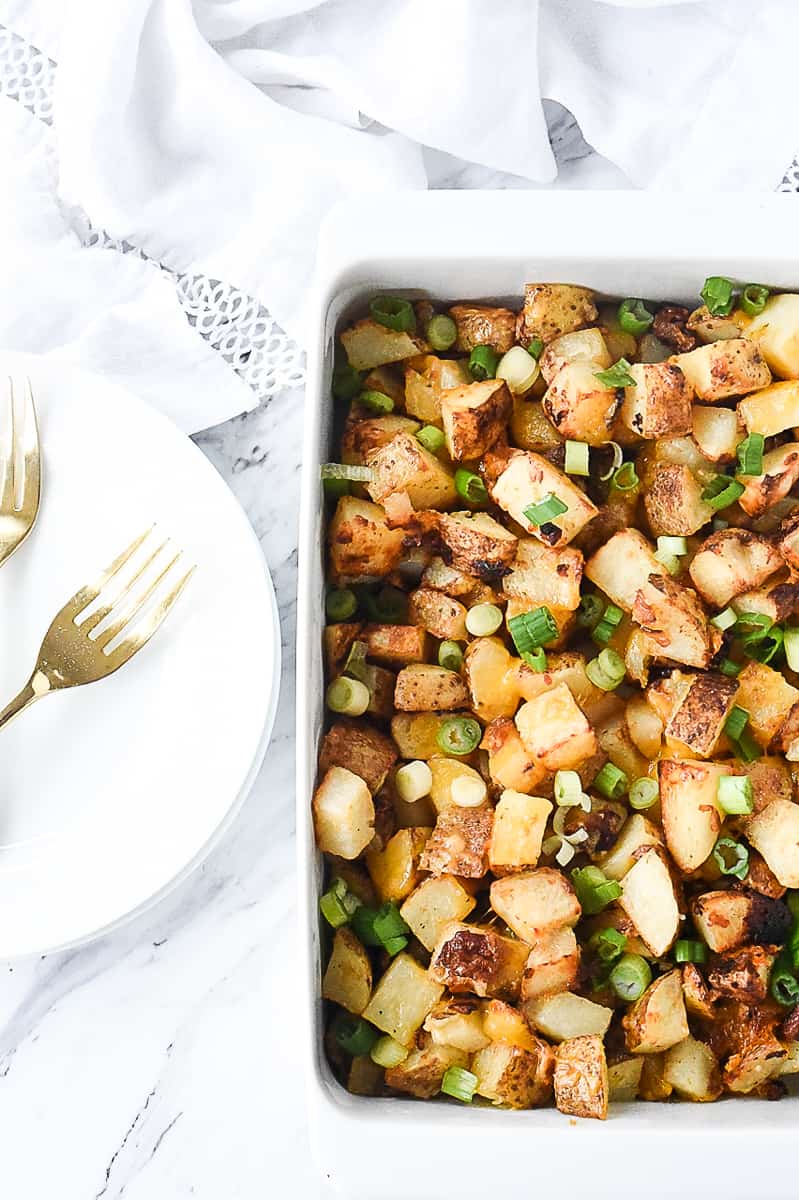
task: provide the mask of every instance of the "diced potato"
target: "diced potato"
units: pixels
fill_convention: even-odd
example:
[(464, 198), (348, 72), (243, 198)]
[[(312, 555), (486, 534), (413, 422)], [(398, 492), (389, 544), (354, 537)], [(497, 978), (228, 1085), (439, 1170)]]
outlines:
[(372, 985), (372, 971), (368, 954), (356, 936), (346, 926), (335, 931), (332, 953), (323, 977), (322, 986), (322, 997), (356, 1014), (362, 1013), (370, 999)]
[(518, 997), (525, 963), (529, 948), (522, 942), (501, 935), (492, 928), (485, 928), (452, 922), (445, 928), (432, 952), (429, 972), (431, 979), (445, 985), (453, 993), (469, 992), (482, 997), (493, 997), (513, 1000)]
[(446, 924), (452, 921), (461, 921), (474, 909), (476, 901), (455, 878), (446, 875), (427, 879), (420, 883), (407, 898), (400, 909), (401, 915), (414, 934), (428, 951), (432, 951)]
[[(372, 369), (363, 381), (364, 390), (375, 390), (389, 396), (398, 406), (402, 407), (404, 399), (404, 389), (401, 371), (403, 369), (397, 365), (387, 364)], [(360, 408), (357, 397), (353, 403), (351, 414), (359, 412)]]
[(795, 1074), (799, 1071), (799, 1042), (793, 1041), (786, 1046), (786, 1056), (782, 1063), (780, 1071), (780, 1075)]
[(565, 683), (559, 683), (523, 704), (516, 716), (516, 724), (525, 748), (550, 771), (573, 768), (592, 756), (597, 751), (597, 742), (594, 731)]
[(731, 1055), (724, 1066), (722, 1076), (724, 1085), (730, 1092), (745, 1094), (749, 1093), (763, 1084), (781, 1074), (787, 1051), (784, 1046), (774, 1037), (767, 1038)]
[(330, 568), (335, 582), (343, 584), (381, 578), (395, 569), (402, 555), (404, 536), (401, 530), (390, 530), (387, 524), (384, 510), (380, 506), (353, 496), (343, 496), (339, 500), (328, 530)]
[(515, 535), (501, 525), (486, 513), (457, 512), (441, 516), (438, 530), (440, 539), (446, 549), (448, 561), (452, 567), (481, 579), (493, 580), (502, 576), (515, 557), (518, 540)]
[(424, 1020), (424, 1028), (430, 1035), (435, 1044), (455, 1047), (468, 1053), (472, 1053), (488, 1045), (491, 1039), (484, 1033), (481, 1002), (472, 997), (451, 997), (437, 1003)]
[(483, 878), (488, 868), (488, 851), (493, 825), (493, 809), (489, 807), (466, 808), (450, 805), (439, 812), (435, 828), (426, 845), (420, 864), (422, 869), (434, 875), (450, 874), (470, 878)]
[(746, 887), (767, 897), (775, 899), (779, 899), (783, 897), (787, 889), (780, 882), (757, 851), (750, 848), (748, 870), (743, 881)]
[(770, 296), (764, 310), (747, 324), (746, 335), (756, 342), (766, 362), (777, 377), (786, 380), (799, 379), (799, 295), (787, 293)]
[(599, 746), (613, 764), (625, 772), (631, 781), (648, 773), (649, 763), (634, 744), (627, 728), (625, 712), (623, 711), (611, 714), (596, 724), (596, 734)]
[(705, 539), (692, 559), (689, 570), (692, 581), (705, 601), (720, 609), (726, 606), (732, 598), (758, 586), (782, 567), (783, 563), (778, 549), (770, 539), (745, 529), (731, 528), (715, 532)]
[(749, 1004), (758, 1004), (767, 1001), (770, 974), (776, 957), (776, 947), (765, 947), (753, 944), (719, 956), (711, 963), (708, 972), (708, 982), (715, 992)]
[(718, 780), (733, 773), (728, 764), (661, 759), (659, 766), (660, 796), (663, 827), (669, 852), (679, 868), (687, 873), (696, 870), (710, 856), (721, 829), (723, 814), (717, 804)]
[(524, 301), (517, 325), (518, 340), (525, 346), (538, 338), (546, 344), (558, 337), (594, 323), (598, 315), (592, 291), (583, 287), (566, 284), (531, 283), (525, 285)]
[(627, 702), (625, 710), (626, 725), (631, 739), (641, 754), (649, 760), (657, 759), (660, 753), (664, 724), (660, 716), (644, 696), (634, 695)]
[(353, 643), (360, 636), (363, 626), (358, 622), (350, 622), (327, 625), (324, 630), (324, 650), (326, 674), (329, 678), (339, 674), (347, 658)]
[[(571, 479), (538, 454), (531, 452), (516, 452), (510, 459), (489, 490), (495, 502), (521, 527), (548, 545), (560, 547), (567, 544), (597, 513), (597, 508)], [(558, 515), (556, 523), (551, 522), (535, 526), (525, 515), (525, 509), (551, 495), (556, 495), (568, 509)]]
[(398, 757), (392, 739), (363, 721), (350, 721), (341, 719), (335, 722), (324, 737), (319, 756), (319, 770), (323, 773), (333, 766), (343, 767), (362, 778), (373, 795), (379, 790)]
[(605, 1120), (607, 1116), (609, 1093), (608, 1069), (602, 1036), (590, 1035), (567, 1040), (559, 1045), (556, 1052), (554, 1079), (555, 1102), (558, 1110), (572, 1116)]
[(799, 690), (791, 685), (782, 674), (766, 665), (752, 661), (743, 669), (738, 677), (739, 690), (736, 703), (749, 713), (749, 728), (756, 739), (764, 747), (777, 738), (786, 719), (799, 699)]
[(702, 486), (686, 466), (670, 463), (659, 471), (646, 492), (644, 502), (650, 526), (654, 535), (690, 535), (695, 533), (713, 518), (714, 510), (708, 502), (702, 499)]
[(441, 428), (441, 396), (443, 391), (469, 382), (471, 377), (461, 361), (442, 359), (432, 354), (406, 361), (404, 382), (405, 394), (405, 406), (407, 413), (425, 423)]
[(530, 950), (521, 984), (521, 998), (523, 1002), (538, 1000), (542, 997), (569, 990), (577, 984), (579, 978), (581, 955), (573, 929), (563, 926), (538, 939)]
[(427, 827), (411, 827), (398, 830), (381, 850), (369, 850), (366, 860), (369, 873), (381, 901), (401, 901), (413, 891), (419, 881), (419, 860), (433, 829)]
[(517, 672), (518, 660), (512, 657), (502, 641), (496, 637), (479, 637), (469, 644), (465, 658), (465, 672), (471, 698), (471, 708), (482, 721), (490, 722), (500, 717), (511, 717), (516, 711), (520, 697)]
[(412, 435), (419, 429), (419, 422), (392, 412), (386, 416), (352, 420), (348, 422), (341, 439), (341, 461), (346, 464), (364, 465), (368, 454), (390, 442), (395, 435), (400, 432)]
[(465, 622), (467, 610), (463, 604), (441, 592), (426, 588), (419, 588), (410, 594), (409, 603), (409, 620), (426, 630), (438, 639), (463, 640), (467, 637)]
[(799, 888), (799, 805), (785, 799), (776, 799), (763, 810), (746, 822), (746, 836), (750, 843), (760, 852), (768, 866), (783, 887)]
[(447, 448), (451, 458), (456, 462), (479, 459), (504, 434), (512, 406), (511, 395), (504, 381), (500, 379), (489, 379), (479, 382), (473, 382), (441, 392), (441, 413)]
[(799, 605), (799, 581), (789, 577), (788, 572), (779, 572), (759, 587), (742, 593), (733, 599), (732, 606), (737, 613), (746, 613), (757, 612), (769, 617), (773, 623), (779, 623), (794, 613)]
[(749, 942), (761, 944), (780, 944), (785, 940), (792, 923), (790, 911), (782, 901), (770, 899), (757, 893), (738, 891), (710, 891), (694, 899), (690, 907), (697, 930), (712, 951), (722, 953), (733, 950)]
[(627, 1058), (608, 1066), (608, 1078), (609, 1098), (611, 1102), (630, 1102), (637, 1099), (645, 1060), (642, 1056), (635, 1058)]
[(423, 572), (421, 579), (421, 586), (442, 592), (452, 597), (461, 598), (467, 597), (474, 590), (478, 583), (475, 577), (449, 565), (440, 556), (434, 556)]
[(692, 436), (664, 436), (647, 443), (638, 455), (636, 461), (636, 469), (645, 490), (650, 486), (660, 469), (669, 464), (685, 465), (702, 483), (712, 479), (717, 473), (717, 466), (703, 456)]
[(737, 411), (725, 408), (694, 405), (692, 415), (692, 437), (704, 458), (715, 463), (728, 463), (735, 459), (737, 446), (742, 439), (742, 432)]
[(504, 1042), (535, 1052), (538, 1042), (520, 1011), (504, 1001), (495, 999), (486, 1004), (483, 1014), (483, 1029), (491, 1042)]
[(586, 664), (585, 657), (580, 652), (570, 651), (558, 654), (549, 654), (547, 671), (536, 672), (521, 662), (517, 662), (517, 675), (521, 697), (531, 701), (562, 682), (568, 687), (577, 703), (591, 721), (601, 721), (604, 717), (620, 710), (621, 705), (617, 697), (595, 686), (588, 678), (585, 671)]
[(428, 654), (429, 641), (425, 629), (418, 625), (377, 624), (366, 626), (362, 634), (362, 639), (366, 645), (366, 655), (370, 659), (398, 666), (424, 662)]
[(642, 1064), (642, 1070), (638, 1093), (639, 1099), (647, 1101), (661, 1101), (669, 1098), (673, 1090), (672, 1085), (664, 1078), (665, 1062), (665, 1054), (657, 1055), (643, 1055), (639, 1057)]
[(395, 957), (378, 983), (367, 1006), (362, 1015), (379, 1029), (388, 1034), (405, 1046), (411, 1045), (415, 1034), (434, 1005), (440, 1000), (444, 990), (443, 986), (435, 980), (408, 954), (400, 953)]
[(515, 344), (516, 314), (506, 308), (464, 304), (460, 304), (449, 308), (449, 314), (456, 323), (458, 334), (455, 346), (457, 350), (468, 353), (477, 345), (490, 345), (498, 354), (503, 354)]
[(374, 834), (375, 809), (370, 791), (364, 780), (348, 769), (338, 766), (332, 766), (326, 772), (314, 795), (312, 807), (317, 846), (322, 851), (348, 860), (357, 858), (370, 843)]
[(368, 1096), (379, 1096), (382, 1090), (383, 1080), (383, 1070), (373, 1061), (369, 1055), (361, 1055), (353, 1058), (350, 1065), (346, 1086), (348, 1091), (353, 1095)]
[(412, 663), (401, 670), (397, 676), (394, 698), (395, 708), (399, 711), (411, 712), (450, 711), (468, 706), (469, 696), (465, 682), (457, 672), (433, 665), (420, 663)]
[(611, 366), (612, 360), (601, 329), (595, 327), (566, 333), (549, 342), (539, 360), (541, 373), (546, 382), (550, 384), (564, 365), (576, 362), (584, 362), (590, 364), (594, 370), (602, 370)]
[(631, 366), (629, 374), (635, 381), (635, 386), (624, 388), (624, 401), (620, 410), (620, 419), (627, 429), (644, 439), (654, 439), (668, 434), (683, 435), (691, 432), (693, 391), (679, 366), (668, 362), (647, 364), (637, 363)]
[(371, 499), (380, 504), (392, 493), (405, 492), (415, 509), (444, 509), (452, 507), (458, 499), (453, 476), (442, 463), (413, 436), (400, 432), (389, 442), (368, 454), (366, 463), (373, 470), (373, 478), (366, 486)]
[(520, 539), (510, 571), (502, 580), (502, 588), (507, 596), (524, 600), (529, 606), (529, 611), (544, 604), (551, 609), (577, 610), (580, 602), (580, 588), (583, 571), (583, 554), (572, 546), (555, 550), (534, 539)]
[(632, 612), (633, 618), (648, 637), (657, 656), (690, 666), (707, 668), (721, 646), (723, 638), (721, 632), (709, 623), (701, 604), (694, 592), (666, 576), (650, 576), (648, 584), (638, 592)]
[(764, 454), (762, 462), (763, 469), (761, 475), (741, 477), (745, 490), (738, 500), (741, 508), (751, 517), (760, 517), (774, 504), (787, 496), (799, 478), (799, 442), (789, 442), (775, 448)]
[(411, 1049), (407, 1057), (396, 1066), (385, 1070), (385, 1085), (393, 1090), (409, 1094), (421, 1099), (428, 1099), (439, 1094), (444, 1075), (450, 1067), (460, 1067), (464, 1068), (468, 1066), (468, 1053), (456, 1047), (431, 1043)]
[(689, 963), (682, 966), (682, 980), (683, 994), (687, 1013), (710, 1021), (715, 1018), (714, 1002), (715, 998), (708, 987), (700, 971), (694, 964)]
[(436, 813), (440, 813), (452, 804), (452, 785), (458, 779), (467, 778), (475, 783), (483, 778), (473, 767), (459, 758), (442, 757), (440, 753), (428, 761), (432, 776), (431, 800)]
[(379, 717), (385, 720), (390, 719), (394, 710), (393, 701), (396, 677), (393, 672), (377, 666), (369, 666), (369, 680), (370, 698), (367, 713), (371, 716)]
[(683, 993), (681, 972), (677, 969), (656, 978), (637, 1001), (631, 1006), (622, 1023), (625, 1030), (627, 1049), (633, 1053), (646, 1054), (663, 1052), (688, 1037), (689, 1031)]
[(603, 1037), (609, 1026), (613, 1013), (611, 1009), (568, 991), (564, 991), (551, 996), (524, 1003), (523, 1008), (526, 1017), (544, 1036), (558, 1043), (574, 1038), (593, 1035)]
[(544, 412), (562, 437), (586, 442), (590, 445), (599, 446), (608, 441), (620, 405), (621, 391), (603, 384), (597, 377), (594, 365), (583, 360), (564, 364), (553, 379), (543, 399)]
[(535, 867), (538, 862), (547, 821), (553, 809), (552, 803), (544, 798), (526, 794), (506, 788), (502, 793), (495, 809), (493, 830), (489, 850), (489, 866), (495, 874)]
[(560, 927), (575, 925), (581, 916), (581, 907), (571, 884), (560, 871), (552, 868), (541, 868), (532, 871), (509, 875), (493, 881), (490, 888), (491, 906), (517, 936), (531, 945)]
[(510, 420), (510, 434), (513, 445), (521, 449), (544, 453), (555, 446), (561, 445), (564, 439), (554, 428), (544, 412), (541, 401), (532, 399), (528, 396), (515, 396), (513, 400), (513, 408)]
[(551, 1099), (554, 1067), (554, 1052), (545, 1042), (538, 1040), (534, 1052), (506, 1043), (493, 1043), (475, 1054), (470, 1068), (477, 1077), (476, 1093), (498, 1105), (518, 1109), (526, 1109), (547, 1103)]
[(745, 424), (748, 433), (759, 433), (766, 437), (770, 437), (795, 427), (799, 426), (799, 382), (792, 380), (783, 382), (774, 383), (753, 395), (743, 398), (738, 407), (738, 411)]
[(637, 529), (626, 529), (617, 533), (596, 552), (585, 564), (585, 576), (606, 594), (612, 602), (628, 612), (632, 610), (638, 592), (646, 587), (651, 576), (663, 575), (664, 567), (655, 557), (650, 543)]
[(680, 917), (673, 880), (660, 848), (650, 846), (644, 849), (634, 864), (621, 881), (623, 892), (618, 902), (632, 921), (641, 937), (655, 958), (664, 955), (676, 938), (679, 930)]
[(487, 750), (489, 757), (489, 770), (492, 780), (499, 786), (529, 795), (547, 775), (547, 769), (540, 760), (534, 757), (526, 750), (515, 724), (511, 718), (499, 718), (491, 722), (485, 730), (481, 747)]
[(707, 402), (715, 402), (733, 396), (743, 396), (767, 386), (771, 381), (771, 373), (758, 345), (747, 338), (741, 337), (714, 342), (686, 353), (674, 356), (671, 361), (679, 366), (700, 400)]
[(366, 371), (384, 364), (400, 361), (420, 353), (425, 349), (424, 342), (406, 332), (391, 330), (368, 317), (357, 322), (351, 327), (342, 332), (341, 338), (350, 366), (359, 371)]
[(612, 849), (598, 860), (598, 864), (609, 879), (619, 881), (630, 871), (643, 848), (649, 846), (662, 846), (662, 841), (658, 829), (640, 813), (634, 813), (629, 817)]
[(401, 757), (408, 760), (421, 759), (426, 761), (442, 754), (437, 737), (443, 723), (449, 716), (435, 713), (424, 713), (416, 714), (398, 713), (391, 719), (391, 732)]
[(718, 1099), (722, 1091), (721, 1078), (718, 1063), (712, 1051), (706, 1044), (690, 1036), (668, 1050), (663, 1061), (663, 1077), (666, 1083), (684, 1099), (696, 1102), (710, 1102)]

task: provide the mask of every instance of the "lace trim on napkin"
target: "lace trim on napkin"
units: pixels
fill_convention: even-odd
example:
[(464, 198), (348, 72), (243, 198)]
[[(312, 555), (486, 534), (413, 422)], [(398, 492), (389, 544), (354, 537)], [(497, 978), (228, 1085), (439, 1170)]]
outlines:
[[(286, 334), (259, 301), (229, 284), (203, 276), (175, 273), (155, 261), (155, 266), (172, 281), (180, 304), (190, 324), (230, 365), (252, 389), (258, 401), (264, 401), (285, 388), (302, 385), (305, 380), (304, 355), (297, 343)], [(43, 52), (9, 29), (0, 24), (0, 95), (18, 101), (43, 123), (52, 125), (53, 90), (57, 66)], [(76, 231), (85, 246), (111, 249), (152, 261), (139, 249), (127, 241), (120, 241), (93, 226), (84, 211), (72, 209), (70, 214)]]

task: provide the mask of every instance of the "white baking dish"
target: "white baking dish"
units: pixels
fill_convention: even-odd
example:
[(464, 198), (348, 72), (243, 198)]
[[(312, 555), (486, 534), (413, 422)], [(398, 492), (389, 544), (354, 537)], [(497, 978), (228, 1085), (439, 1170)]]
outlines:
[(304, 1010), (303, 1049), (307, 1073), (310, 1131), (321, 1174), (346, 1198), (483, 1200), (512, 1188), (558, 1200), (586, 1194), (594, 1200), (695, 1195), (705, 1190), (729, 1200), (795, 1196), (796, 1129), (799, 1122), (799, 1096), (775, 1104), (740, 1097), (708, 1105), (642, 1103), (612, 1106), (608, 1122), (573, 1121), (553, 1110), (510, 1112), (436, 1102), (352, 1097), (339, 1086), (326, 1064), (322, 1045), (318, 911), (320, 872), (309, 811), (323, 716), (322, 628), (324, 623), (323, 516), (318, 464), (334, 456), (330, 386), (334, 332), (341, 319), (379, 290), (452, 299), (519, 300), (526, 280), (582, 283), (608, 294), (694, 301), (706, 275), (723, 274), (794, 290), (799, 286), (798, 202), (794, 196), (727, 196), (704, 200), (628, 193), (417, 193), (366, 200), (338, 209), (324, 226), (320, 245), (309, 359), (300, 544), (297, 677), (297, 813)]

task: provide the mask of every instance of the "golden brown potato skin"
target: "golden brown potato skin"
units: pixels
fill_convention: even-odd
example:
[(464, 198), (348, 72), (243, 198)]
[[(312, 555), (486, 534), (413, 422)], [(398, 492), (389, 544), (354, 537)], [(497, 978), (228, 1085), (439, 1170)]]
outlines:
[(783, 943), (792, 925), (791, 913), (786, 904), (780, 900), (771, 899), (758, 893), (744, 890), (707, 892), (696, 898), (691, 905), (694, 921), (711, 950), (721, 953), (734, 950), (749, 942), (764, 945)]
[(456, 349), (468, 353), (477, 345), (490, 345), (498, 354), (504, 354), (514, 345), (515, 337), (516, 315), (509, 309), (474, 305), (455, 305), (449, 309), (449, 314), (456, 323), (458, 331)]
[(592, 291), (586, 288), (567, 284), (526, 284), (523, 307), (518, 317), (516, 331), (518, 340), (526, 346), (534, 340), (539, 339), (546, 343), (561, 335), (595, 323), (598, 315)]
[(505, 1043), (495, 1043), (477, 1052), (472, 1061), (472, 1069), (478, 1077), (478, 1093), (496, 1104), (516, 1109), (525, 1109), (545, 1104), (551, 1100), (555, 1055), (551, 1047), (544, 1040), (536, 1039), (536, 1047), (533, 1051)]
[(421, 869), (435, 875), (450, 874), (467, 878), (483, 878), (488, 868), (488, 852), (493, 827), (494, 811), (489, 807), (468, 809), (450, 805), (439, 813), (433, 834), (427, 844), (421, 860)]
[(778, 950), (776, 946), (750, 945), (720, 956), (711, 963), (708, 973), (708, 982), (717, 993), (752, 1004), (763, 1002), (767, 999), (769, 976)]
[(468, 1063), (468, 1054), (453, 1047), (434, 1044), (426, 1034), (421, 1040), (423, 1045), (411, 1050), (407, 1058), (396, 1067), (387, 1069), (385, 1075), (385, 1084), (393, 1090), (405, 1093), (421, 1099), (428, 1099), (439, 1093), (445, 1072), (452, 1066), (466, 1067)]
[(667, 464), (658, 471), (647, 492), (644, 501), (650, 526), (655, 536), (668, 535), (687, 536), (695, 533), (711, 519), (713, 511), (709, 504), (702, 500), (702, 486), (686, 465)]
[(708, 672), (693, 679), (685, 698), (665, 726), (665, 733), (667, 737), (682, 743), (699, 756), (705, 758), (712, 754), (723, 728), (738, 689), (736, 681), (719, 673)]
[(325, 773), (330, 766), (340, 766), (348, 768), (363, 779), (373, 794), (379, 790), (391, 768), (397, 760), (398, 754), (392, 739), (364, 722), (339, 719), (328, 731), (324, 738), (320, 752), (319, 771)]
[(506, 530), (486, 514), (471, 515), (462, 513), (442, 514), (438, 527), (443, 555), (450, 566), (478, 579), (491, 580), (502, 578), (510, 568), (516, 554), (518, 539)]
[(512, 408), (511, 394), (503, 380), (491, 379), (446, 390), (441, 394), (441, 413), (448, 451), (454, 463), (479, 459), (505, 434), (506, 424)]
[(527, 949), (523, 943), (503, 936), (491, 928), (482, 928), (453, 922), (446, 927), (432, 953), (429, 972), (430, 979), (447, 986), (452, 993), (472, 993), (478, 996), (514, 1000), (518, 998)]
[(585, 1036), (565, 1041), (557, 1048), (554, 1075), (555, 1100), (559, 1110), (570, 1115), (605, 1120), (608, 1112), (608, 1075), (604, 1044), (599, 1036)]

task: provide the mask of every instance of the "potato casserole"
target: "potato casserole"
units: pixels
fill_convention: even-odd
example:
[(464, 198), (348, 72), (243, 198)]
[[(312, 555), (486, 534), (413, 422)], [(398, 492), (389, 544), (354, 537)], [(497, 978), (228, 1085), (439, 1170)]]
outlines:
[(328, 718), (313, 801), (314, 828), (327, 873), (320, 909), (327, 949), (323, 980), (327, 1055), (336, 1074), (351, 1093), (528, 1108), (551, 1104), (570, 1116), (605, 1118), (613, 1101), (712, 1101), (736, 1094), (779, 1100), (799, 1066), (799, 515), (799, 296), (714, 276), (705, 281), (699, 307), (602, 298), (573, 284), (528, 283), (520, 309), (467, 301), (452, 305), (381, 295), (340, 334), (332, 387), (340, 417), (337, 459), (321, 468), (328, 511), (325, 652)]

